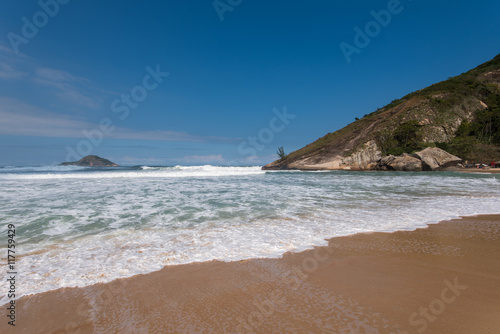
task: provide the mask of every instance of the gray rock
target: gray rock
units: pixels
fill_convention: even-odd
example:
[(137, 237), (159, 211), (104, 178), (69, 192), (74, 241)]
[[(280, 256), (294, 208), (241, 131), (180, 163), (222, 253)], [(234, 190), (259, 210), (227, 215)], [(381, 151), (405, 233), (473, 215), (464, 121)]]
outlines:
[(396, 157), (394, 160), (389, 163), (388, 168), (389, 170), (400, 171), (423, 171), (422, 162), (420, 159), (410, 156), (399, 156), (401, 157)]
[(381, 170), (404, 171), (422, 171), (422, 163), (419, 159), (407, 154), (402, 154), (404, 155), (398, 157), (391, 155), (382, 158), (377, 164), (376, 169)]
[(386, 156), (380, 159), (375, 167), (376, 170), (388, 170), (388, 167), (391, 162), (397, 158), (393, 155), (388, 155), (390, 156)]
[(439, 148), (430, 148), (430, 147), (418, 152), (413, 155), (416, 158), (421, 159), (422, 163), (423, 170), (429, 170), (433, 171), (456, 165), (462, 161), (462, 159), (451, 154)]

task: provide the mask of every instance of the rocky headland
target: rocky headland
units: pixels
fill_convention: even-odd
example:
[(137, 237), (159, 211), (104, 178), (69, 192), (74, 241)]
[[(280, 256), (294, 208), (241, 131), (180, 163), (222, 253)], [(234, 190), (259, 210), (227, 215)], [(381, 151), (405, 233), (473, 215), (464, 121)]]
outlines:
[(412, 93), (360, 118), (340, 130), (328, 134), (308, 145), (264, 166), (263, 170), (285, 170), (289, 169), (314, 170), (438, 170), (451, 166), (456, 166), (461, 157), (464, 161), (489, 164), (494, 161), (500, 161), (500, 54), (495, 58), (465, 73)]

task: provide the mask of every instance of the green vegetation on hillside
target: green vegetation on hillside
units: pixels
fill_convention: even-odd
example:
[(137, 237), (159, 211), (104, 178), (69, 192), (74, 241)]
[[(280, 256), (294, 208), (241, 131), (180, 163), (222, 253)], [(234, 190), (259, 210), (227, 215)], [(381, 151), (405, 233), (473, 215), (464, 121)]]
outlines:
[(442, 148), (453, 154), (463, 157), (468, 160), (483, 161), (498, 159), (498, 146), (500, 146), (500, 95), (496, 94), (494, 99), (489, 99), (490, 105), (488, 108), (477, 112), (472, 121), (463, 121), (456, 132), (454, 138), (447, 143), (436, 143), (438, 147)]
[(401, 124), (392, 131), (385, 129), (375, 134), (376, 141), (383, 154), (399, 155), (403, 153), (411, 153), (429, 146), (437, 146), (453, 154), (469, 160), (486, 161), (499, 158), (498, 154), (500, 143), (500, 92), (497, 84), (484, 81), (486, 80), (478, 75), (500, 69), (500, 55), (492, 60), (468, 72), (433, 85), (394, 101), (382, 109), (393, 108), (414, 97), (420, 97), (428, 100), (431, 107), (441, 117), (436, 118), (444, 123), (451, 120), (443, 119), (447, 114), (452, 117), (454, 108), (461, 105), (466, 97), (474, 97), (483, 102), (488, 108), (474, 112), (472, 120), (463, 120), (454, 134), (452, 139), (446, 142), (425, 143), (422, 138), (421, 127), (415, 119)]
[[(496, 146), (500, 144), (500, 95), (497, 87), (491, 84), (482, 84), (454, 79), (452, 85), (441, 85), (449, 90), (445, 99), (434, 99), (433, 104), (438, 113), (444, 114), (458, 104), (465, 94), (472, 95), (484, 101), (488, 108), (476, 112), (472, 120), (463, 120), (450, 141), (446, 142), (424, 143), (420, 129), (421, 127), (417, 121), (413, 120), (401, 124), (393, 131), (383, 130), (374, 135), (377, 143), (383, 154), (399, 155), (403, 153), (412, 153), (428, 146), (437, 146), (453, 154), (469, 160), (490, 160), (498, 157)], [(476, 154), (478, 150), (482, 151), (481, 155)], [(451, 87), (459, 91), (453, 91)], [(490, 148), (488, 153), (488, 145)]]
[(404, 153), (412, 153), (421, 149), (425, 146), (422, 140), (422, 136), (419, 132), (420, 125), (417, 120), (413, 120), (400, 124), (394, 131), (384, 130), (376, 134), (375, 139), (379, 148), (381, 149), (383, 155), (400, 155)]
[(280, 160), (283, 160), (286, 156), (286, 154), (284, 150), (283, 146), (279, 147), (278, 148), (277, 155), (279, 156)]
[(409, 94), (400, 99), (394, 100), (383, 108), (379, 108), (375, 113), (387, 109), (395, 107), (408, 100), (415, 97), (427, 97), (441, 93), (452, 94), (451, 96), (447, 96), (445, 100), (436, 100), (437, 103), (443, 102), (442, 109), (449, 107), (460, 101), (460, 97), (468, 95), (473, 95), (479, 97), (483, 97), (496, 91), (498, 94), (498, 86), (491, 83), (485, 83), (478, 79), (478, 75), (492, 71), (498, 70), (500, 67), (500, 54), (491, 60), (467, 72), (444, 81), (437, 83), (425, 88)]
[(486, 162), (500, 160), (500, 54), (495, 58), (467, 72), (409, 94), (386, 105), (342, 128), (326, 135), (306, 146), (283, 157), (276, 161), (274, 166), (285, 167), (296, 161), (307, 161), (308, 166), (340, 157), (346, 158), (366, 149), (366, 142), (374, 140), (383, 155), (393, 154), (412, 153), (428, 147), (439, 147), (470, 162)]

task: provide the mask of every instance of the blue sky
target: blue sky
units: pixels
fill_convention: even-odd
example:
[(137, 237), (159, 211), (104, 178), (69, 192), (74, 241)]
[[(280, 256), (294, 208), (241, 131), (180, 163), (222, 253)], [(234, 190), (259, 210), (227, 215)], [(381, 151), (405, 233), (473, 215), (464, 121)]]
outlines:
[[(2, 1), (0, 10), (0, 165), (40, 165), (56, 163), (88, 154), (103, 156), (123, 165), (169, 165), (216, 164), (261, 165), (275, 160), (277, 147), (284, 146), (286, 153), (295, 150), (408, 93), (468, 70), (500, 53), (499, 1), (490, 0), (474, 2), (461, 0), (429, 1), (425, 0), (355, 1), (184, 0), (152, 1), (43, 0), (39, 1)], [(357, 49), (346, 57), (340, 43)], [(356, 39), (356, 26), (367, 36)]]

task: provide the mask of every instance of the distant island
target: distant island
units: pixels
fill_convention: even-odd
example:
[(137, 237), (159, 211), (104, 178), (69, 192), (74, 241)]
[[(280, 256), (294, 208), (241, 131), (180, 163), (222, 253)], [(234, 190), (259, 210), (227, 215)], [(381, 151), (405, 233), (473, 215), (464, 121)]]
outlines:
[(409, 94), (400, 99), (394, 100), (388, 105), (362, 117), (356, 117), (354, 122), (335, 132), (330, 133), (302, 148), (287, 155), (282, 148), (278, 153), (280, 159), (262, 167), (266, 170), (280, 169), (321, 170), (436, 170), (456, 165), (462, 157), (465, 166), (498, 166), (500, 162), (500, 54), (495, 58), (467, 72)]
[(95, 155), (89, 155), (76, 162), (64, 162), (59, 165), (64, 166), (70, 166), (70, 165), (86, 167), (119, 167), (119, 165), (114, 163), (109, 160), (100, 157)]

